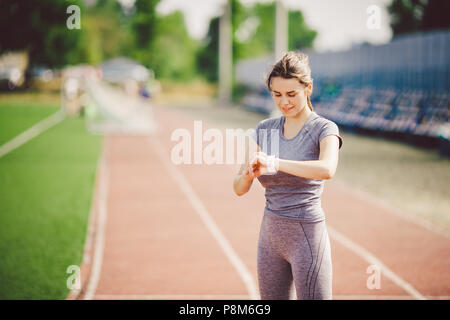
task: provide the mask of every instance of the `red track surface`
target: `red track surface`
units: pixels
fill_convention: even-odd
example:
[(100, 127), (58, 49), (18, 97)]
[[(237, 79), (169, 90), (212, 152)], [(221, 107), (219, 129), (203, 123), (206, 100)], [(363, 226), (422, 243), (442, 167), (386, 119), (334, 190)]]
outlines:
[[(252, 188), (245, 196), (239, 197), (234, 194), (231, 184), (240, 165), (175, 165), (170, 162), (170, 150), (177, 143), (170, 140), (171, 132), (177, 128), (187, 128), (192, 134), (194, 118), (165, 108), (156, 108), (155, 115), (159, 128), (152, 137), (114, 136), (106, 137), (106, 169), (109, 173), (108, 192), (106, 201), (107, 215), (98, 284), (92, 293), (94, 299), (250, 299), (249, 292), (241, 277), (202, 220), (186, 194), (169, 171), (175, 170), (181, 173), (231, 246), (250, 272), (257, 289), (256, 260), (257, 239), (264, 206), (264, 190), (258, 181), (254, 181)], [(326, 182), (322, 202), (329, 227), (379, 260), (405, 284), (428, 299), (448, 299), (450, 290), (450, 239), (397, 215), (382, 206), (361, 197), (346, 186), (331, 180)], [(381, 273), (381, 288), (369, 290), (365, 284), (369, 275), (366, 271), (370, 263), (334, 237), (330, 231), (333, 266), (333, 299), (412, 299), (417, 298), (385, 274)], [(83, 290), (77, 298), (86, 298), (86, 289), (92, 275), (93, 247), (87, 247), (87, 256), (92, 256), (83, 267)], [(97, 245), (98, 223), (97, 217), (92, 223), (94, 234), (91, 245)], [(97, 193), (93, 214), (97, 215), (100, 200)], [(214, 125), (203, 121), (203, 131)], [(156, 151), (154, 141), (164, 149)], [(73, 292), (68, 298), (76, 298)], [(168, 166), (162, 162), (165, 158)]]

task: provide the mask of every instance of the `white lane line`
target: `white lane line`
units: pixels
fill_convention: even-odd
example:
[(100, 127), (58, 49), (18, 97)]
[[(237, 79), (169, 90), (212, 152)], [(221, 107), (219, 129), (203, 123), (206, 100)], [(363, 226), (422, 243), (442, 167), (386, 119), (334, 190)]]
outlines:
[[(168, 295), (155, 295), (147, 294), (135, 295), (109, 294), (105, 295), (95, 295), (93, 299), (106, 300), (249, 300), (250, 296), (246, 295), (174, 295), (176, 294)], [(333, 295), (333, 300), (409, 300), (414, 299), (410, 296), (406, 295)], [(427, 299), (434, 300), (449, 300), (450, 296), (426, 296)]]
[(357, 189), (340, 180), (338, 181), (333, 181), (334, 184), (346, 190), (346, 192), (349, 192), (366, 201), (381, 207), (391, 214), (395, 215), (403, 219), (415, 224), (428, 230), (434, 233), (445, 237), (450, 239), (450, 233), (446, 230), (423, 218), (419, 217), (415, 215), (406, 213), (399, 209), (393, 206), (384, 200), (378, 198), (360, 189)]
[[(83, 282), (81, 278), (82, 274), (89, 271), (83, 270), (84, 265), (88, 264), (90, 265), (88, 269), (91, 269), (92, 253), (91, 249), (93, 245), (94, 237), (96, 233), (96, 223), (98, 211), (96, 204), (96, 195), (99, 191), (100, 185), (101, 172), (103, 165), (103, 151), (101, 147), (100, 155), (97, 161), (94, 184), (93, 193), (91, 197), (91, 206), (89, 212), (89, 216), (88, 225), (86, 231), (85, 243), (83, 251), (83, 255), (81, 263), (81, 271), (78, 275), (77, 281), (82, 284), (80, 289), (73, 288), (69, 293), (66, 299), (75, 300), (79, 299), (82, 293), (85, 289), (85, 284), (88, 282)], [(102, 143), (103, 143), (105, 138), (103, 138)]]
[(421, 300), (426, 300), (425, 296), (424, 296), (413, 287), (412, 285), (401, 278), (385, 265), (375, 256), (368, 251), (340, 233), (327, 225), (327, 229), (329, 232), (330, 236), (350, 250), (352, 251), (365, 260), (370, 264), (378, 266), (383, 274), (392, 281), (407, 292), (416, 299)]
[(95, 295), (94, 299), (105, 300), (165, 300), (248, 300), (251, 298), (247, 295)]
[(34, 125), (11, 140), (0, 146), (0, 157), (1, 157), (15, 149), (24, 144), (28, 141), (37, 136), (51, 127), (58, 123), (64, 119), (65, 115), (63, 111), (59, 110), (53, 114)]
[[(332, 300), (412, 300), (413, 298), (414, 297), (403, 295), (351, 295), (334, 295)], [(426, 296), (426, 299), (433, 300), (448, 300), (450, 296)]]
[(170, 165), (170, 159), (163, 151), (164, 149), (160, 142), (155, 138), (150, 137), (149, 140), (160, 159), (167, 169), (170, 174), (181, 189), (207, 228), (216, 240), (223, 251), (240, 276), (244, 283), (250, 296), (254, 300), (258, 299), (259, 295), (255, 283), (251, 274), (243, 262), (236, 253), (228, 241), (214, 221), (202, 202), (179, 169), (177, 169), (174, 165)]
[(94, 297), (100, 277), (103, 255), (105, 240), (105, 232), (107, 216), (107, 202), (108, 196), (109, 174), (107, 155), (107, 137), (104, 137), (101, 156), (101, 167), (99, 183), (99, 189), (98, 220), (95, 237), (95, 243), (91, 273), (84, 298), (84, 300), (92, 300)]

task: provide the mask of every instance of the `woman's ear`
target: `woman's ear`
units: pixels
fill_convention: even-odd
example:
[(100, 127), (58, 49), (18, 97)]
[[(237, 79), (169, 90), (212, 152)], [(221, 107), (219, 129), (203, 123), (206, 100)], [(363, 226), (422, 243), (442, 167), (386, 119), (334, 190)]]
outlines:
[(309, 95), (311, 95), (313, 90), (313, 82), (311, 82), (313, 81), (309, 82), (306, 88), (308, 96)]

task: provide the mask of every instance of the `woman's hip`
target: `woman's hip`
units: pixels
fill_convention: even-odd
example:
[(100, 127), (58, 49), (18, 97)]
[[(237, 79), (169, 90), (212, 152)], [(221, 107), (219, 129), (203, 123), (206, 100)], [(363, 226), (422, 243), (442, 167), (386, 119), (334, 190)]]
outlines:
[(259, 249), (269, 249), (278, 251), (285, 256), (289, 256), (300, 251), (306, 254), (313, 256), (323, 244), (329, 243), (329, 239), (325, 219), (318, 221), (312, 222), (277, 216), (271, 213), (266, 212), (263, 217), (260, 230), (258, 245)]

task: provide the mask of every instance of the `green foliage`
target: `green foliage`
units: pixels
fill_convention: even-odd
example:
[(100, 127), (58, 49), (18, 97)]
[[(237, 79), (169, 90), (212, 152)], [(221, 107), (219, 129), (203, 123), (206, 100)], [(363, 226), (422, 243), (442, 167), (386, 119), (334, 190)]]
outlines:
[(233, 61), (236, 61), (244, 57), (242, 55), (244, 49), (244, 45), (238, 40), (236, 34), (239, 28), (244, 21), (248, 18), (248, 14), (245, 9), (245, 7), (241, 4), (239, 0), (231, 0), (231, 13), (232, 35), (232, 43)]
[(130, 19), (124, 16), (120, 6), (116, 1), (104, 0), (98, 0), (94, 7), (87, 8), (84, 18), (83, 25), (83, 45), (86, 51), (86, 63), (100, 64), (103, 60), (122, 55), (129, 55), (134, 46), (133, 39), (130, 35), (131, 33)]
[(156, 12), (156, 6), (160, 0), (137, 0), (135, 4), (135, 11), (131, 18), (131, 35), (133, 39), (133, 48), (128, 52), (132, 57), (154, 71), (157, 78), (163, 78), (177, 80), (184, 80), (194, 78), (196, 71), (196, 56), (198, 44), (189, 37), (186, 28), (183, 14), (178, 11), (165, 16), (159, 16)]
[(208, 81), (213, 82), (217, 82), (218, 78), (218, 64), (219, 42), (219, 17), (211, 19), (206, 40), (204, 42), (203, 46), (199, 49), (196, 61), (200, 74), (204, 76)]
[[(187, 32), (183, 16), (179, 11), (166, 16), (159, 16), (156, 11), (156, 7), (160, 0), (136, 0), (134, 10), (125, 14), (116, 0), (99, 0), (92, 6), (85, 6), (83, 0), (55, 0), (25, 1), (1, 0), (0, 5), (0, 52), (16, 50), (28, 50), (32, 65), (42, 64), (51, 67), (60, 67), (70, 64), (86, 63), (91, 64), (98, 64), (107, 59), (119, 56), (129, 56), (155, 71), (156, 77), (183, 81), (194, 78), (199, 74), (209, 81), (218, 81), (219, 17), (211, 20), (207, 38), (202, 45), (190, 38)], [(243, 6), (239, 0), (230, 0), (232, 10), (233, 54), (234, 61), (273, 53), (275, 8), (274, 3), (265, 4), (259, 3), (250, 8)], [(311, 47), (316, 33), (305, 25), (301, 12), (289, 12), (289, 49)], [(67, 7), (73, 4), (79, 5), (81, 9), (81, 30), (69, 30), (66, 25), (66, 21), (69, 16), (66, 12)], [(242, 40), (236, 36), (237, 32), (249, 18), (257, 19), (260, 23), (248, 39)]]
[(316, 31), (309, 28), (306, 24), (303, 15), (301, 11), (289, 11), (289, 21), (288, 32), (289, 36), (288, 43), (288, 50), (300, 50), (304, 48), (312, 48), (314, 40), (317, 35)]
[(393, 0), (391, 4), (388, 6), (388, 10), (391, 16), (391, 27), (395, 36), (403, 33), (416, 32), (420, 30), (421, 18), (423, 14), (423, 10), (424, 6), (420, 0), (409, 0), (405, 1), (401, 0)]
[(133, 39), (133, 47), (130, 54), (135, 59), (148, 67), (153, 67), (153, 54), (156, 47), (154, 44), (156, 36), (156, 27), (157, 23), (156, 6), (159, 0), (136, 0), (135, 5), (135, 11), (131, 18), (130, 26), (131, 35)]
[(164, 78), (176, 80), (184, 80), (191, 79), (195, 76), (196, 70), (196, 56), (198, 48), (197, 42), (191, 39), (188, 34), (185, 25), (183, 15), (179, 10), (166, 16), (158, 17), (156, 26), (155, 35), (151, 48), (146, 57), (148, 57), (148, 65), (154, 70), (155, 74), (158, 78)]
[[(40, 64), (51, 67), (62, 67), (68, 64), (76, 64), (81, 63), (98, 64), (107, 59), (119, 56), (129, 56), (154, 70), (157, 77), (179, 79), (184, 80), (195, 76), (196, 68), (196, 57), (198, 44), (190, 38), (187, 33), (182, 14), (177, 12), (170, 15), (161, 17), (156, 14), (156, 6), (160, 0), (136, 0), (134, 11), (126, 15), (116, 0), (99, 0), (92, 6), (84, 6), (82, 0), (55, 0), (25, 1), (1, 0), (0, 5), (0, 52), (19, 50), (27, 50), (32, 64), (36, 65)], [(66, 12), (67, 7), (73, 4), (79, 5), (81, 12), (81, 29), (69, 30), (66, 25), (66, 21), (69, 16)]]
[(259, 20), (259, 24), (253, 36), (241, 46), (241, 53), (238, 55), (242, 58), (248, 58), (271, 54), (273, 53), (274, 47), (275, 23), (275, 3), (256, 3), (253, 8), (250, 8), (247, 14), (248, 17), (255, 17)]
[(135, 12), (132, 18), (132, 28), (135, 39), (135, 47), (139, 49), (147, 49), (152, 46), (152, 41), (155, 39), (156, 33), (157, 16), (156, 11), (156, 6), (160, 0), (136, 0), (135, 5)]
[[(87, 7), (82, 0), (55, 0), (23, 1), (3, 0), (0, 4), (0, 52), (19, 50), (24, 50), (28, 51), (32, 65), (43, 65), (51, 67), (60, 67), (70, 64), (86, 63), (95, 64), (99, 63), (105, 59), (119, 55), (130, 49), (129, 29), (117, 2), (108, 0), (98, 1), (94, 7)], [(80, 6), (81, 29), (68, 30), (66, 22), (70, 15), (66, 11), (71, 4)]]
[[(275, 25), (275, 2), (270, 3), (258, 3), (248, 12), (248, 16), (253, 16), (258, 18), (260, 22), (256, 31), (251, 39), (241, 46), (242, 51), (239, 56), (243, 58), (249, 58), (263, 55), (272, 54), (274, 49)], [(305, 22), (301, 11), (289, 11), (288, 18), (288, 49), (291, 50), (307, 48), (311, 48), (314, 40), (317, 35), (317, 32), (309, 28)]]
[[(0, 3), (0, 52), (19, 50), (24, 50), (28, 51), (31, 64), (41, 64), (55, 67), (78, 62), (83, 59), (82, 36), (82, 30), (75, 29), (69, 30), (66, 25), (66, 21), (69, 16), (66, 12), (67, 8), (71, 5), (78, 5), (82, 12), (84, 7), (82, 1), (78, 0), (51, 0), (29, 1), (2, 0)], [(83, 14), (81, 14), (81, 24), (83, 24)]]
[[(233, 46), (233, 61), (249, 58), (272, 54), (274, 49), (275, 23), (275, 3), (257, 3), (252, 7), (249, 8), (242, 6), (238, 0), (231, 0), (232, 14)], [(217, 81), (219, 30), (219, 18), (214, 18), (210, 24), (207, 39), (199, 52), (197, 62), (200, 73), (206, 77), (209, 81)], [(289, 50), (311, 48), (317, 32), (309, 28), (306, 24), (301, 11), (289, 11)], [(245, 40), (238, 38), (239, 29), (244, 26), (249, 19), (260, 21), (253, 33)]]
[(391, 27), (395, 36), (397, 35), (423, 31), (427, 31), (443, 29), (450, 29), (450, 21), (447, 16), (450, 9), (450, 2), (447, 0), (394, 0), (387, 8), (391, 18)]

